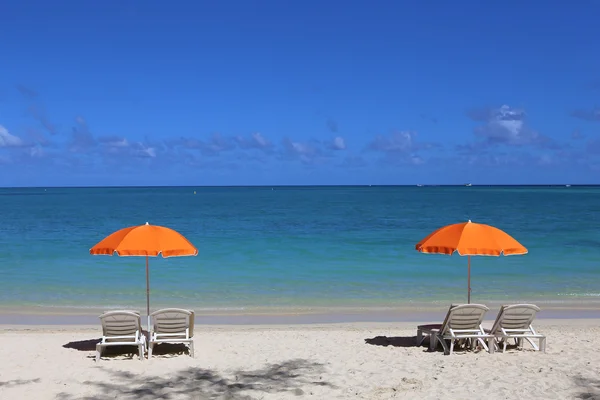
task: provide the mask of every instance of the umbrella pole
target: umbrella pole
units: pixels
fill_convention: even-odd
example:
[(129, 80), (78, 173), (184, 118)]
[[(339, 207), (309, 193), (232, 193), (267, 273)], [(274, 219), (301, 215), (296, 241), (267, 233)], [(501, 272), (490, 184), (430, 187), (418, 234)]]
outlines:
[(471, 257), (469, 254), (468, 259), (468, 304), (470, 304), (471, 294)]
[(150, 257), (146, 256), (146, 280), (147, 290), (146, 288), (147, 296), (147, 329), (149, 333), (150, 331), (150, 304), (149, 295), (150, 291), (149, 282), (149, 258)]

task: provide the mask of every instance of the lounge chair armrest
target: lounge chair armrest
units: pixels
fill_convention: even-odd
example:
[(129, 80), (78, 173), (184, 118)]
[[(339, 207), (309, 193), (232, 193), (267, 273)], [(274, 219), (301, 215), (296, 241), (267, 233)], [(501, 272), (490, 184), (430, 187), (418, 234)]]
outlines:
[[(464, 337), (465, 333), (466, 335), (475, 336), (481, 336), (486, 334), (480, 330), (478, 328), (476, 329), (449, 329), (448, 332), (449, 333), (451, 337), (457, 337), (459, 336)], [(448, 335), (443, 335), (446, 336)]]
[(119, 341), (111, 342), (101, 342), (96, 345), (99, 346), (106, 346), (123, 345), (123, 346), (127, 345), (136, 346), (140, 344), (141, 342), (143, 345), (144, 341), (142, 339), (141, 341), (133, 342), (117, 342)]
[(516, 337), (529, 338), (542, 338), (546, 337), (545, 335), (541, 334), (535, 334), (525, 333), (524, 334), (520, 334), (500, 335), (494, 335), (497, 337), (518, 338)]
[(494, 338), (497, 336), (485, 334), (457, 334), (459, 335), (449, 336), (445, 336), (445, 338), (449, 339), (451, 338), (455, 339), (474, 338)]
[(141, 337), (138, 335), (126, 335), (122, 336), (104, 336), (102, 337), (102, 341), (110, 340), (115, 339), (132, 339), (137, 340)]
[(189, 336), (186, 332), (182, 332), (180, 333), (155, 333), (151, 336), (154, 337), (183, 337), (181, 336), (189, 337)]

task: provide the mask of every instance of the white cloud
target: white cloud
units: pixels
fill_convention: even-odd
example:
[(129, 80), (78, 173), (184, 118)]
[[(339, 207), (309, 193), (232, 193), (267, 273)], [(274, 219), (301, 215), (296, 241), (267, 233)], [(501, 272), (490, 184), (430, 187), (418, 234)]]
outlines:
[(252, 148), (267, 151), (271, 150), (273, 146), (272, 142), (270, 141), (260, 133), (256, 132), (251, 135), (249, 139), (239, 135), (234, 138), (239, 147), (243, 149), (250, 149)]
[(410, 163), (414, 164), (415, 165), (421, 165), (425, 163), (424, 159), (421, 157), (417, 155), (411, 155), (410, 159)]
[(45, 153), (42, 147), (38, 145), (38, 146), (31, 147), (29, 150), (29, 155), (34, 158), (44, 157)]
[(317, 142), (309, 143), (295, 142), (289, 139), (284, 139), (283, 144), (284, 144), (285, 152), (287, 156), (293, 159), (297, 159), (306, 164), (313, 164), (320, 158), (322, 154), (320, 148), (317, 147)]
[(300, 155), (310, 155), (314, 154), (315, 150), (313, 147), (303, 143), (295, 142), (291, 142), (291, 145), (294, 151), (295, 152)]
[(495, 119), (490, 123), (493, 123), (503, 127), (507, 130), (512, 137), (517, 137), (522, 130), (524, 122), (525, 114), (522, 110), (518, 110), (512, 109), (506, 105), (502, 105), (496, 112)]
[(16, 147), (23, 146), (23, 140), (18, 137), (9, 133), (7, 129), (4, 126), (0, 125), (0, 147)]
[(404, 153), (409, 152), (415, 149), (414, 139), (415, 133), (410, 131), (402, 131), (400, 132), (395, 132), (388, 136), (381, 135), (377, 135), (371, 143), (370, 142), (369, 148), (376, 151)]
[(332, 144), (333, 149), (338, 150), (342, 150), (346, 149), (345, 139), (339, 136), (337, 137), (335, 137)]
[(153, 158), (156, 157), (156, 149), (152, 147), (146, 147), (141, 150), (141, 152), (149, 157)]
[(252, 137), (258, 146), (262, 148), (268, 147), (271, 145), (269, 141), (263, 136), (259, 133), (258, 132), (252, 134)]
[(112, 147), (122, 148), (130, 146), (127, 140), (128, 139), (123, 138), (121, 139), (116, 139), (109, 141), (105, 142), (106, 145)]
[(143, 143), (141, 142), (137, 142), (136, 144), (135, 142), (134, 150), (133, 154), (137, 155), (138, 157), (147, 158), (155, 158), (156, 156), (156, 148), (154, 147), (147, 146)]
[(524, 123), (525, 115), (524, 111), (512, 108), (506, 105), (504, 105), (493, 111), (492, 116), (489, 122), (490, 127), (496, 128), (504, 130), (504, 136), (509, 138), (509, 140), (515, 140), (522, 134)]
[(526, 115), (523, 110), (512, 108), (506, 104), (498, 108), (490, 110), (488, 116), (486, 124), (475, 128), (475, 134), (485, 139), (491, 143), (499, 143), (519, 145), (535, 143), (541, 140), (540, 135), (536, 132), (528, 128), (525, 123)]
[(214, 133), (204, 147), (205, 150), (211, 153), (218, 153), (229, 150), (233, 149), (234, 145), (231, 138), (224, 136), (219, 133)]

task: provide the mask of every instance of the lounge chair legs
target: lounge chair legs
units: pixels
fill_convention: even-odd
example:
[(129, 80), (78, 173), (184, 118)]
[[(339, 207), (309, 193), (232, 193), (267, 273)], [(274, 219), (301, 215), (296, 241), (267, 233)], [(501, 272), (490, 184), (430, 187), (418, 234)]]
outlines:
[[(535, 351), (545, 352), (546, 344), (546, 337), (541, 335), (534, 336), (536, 337), (512, 338), (515, 340), (515, 344), (519, 350), (523, 350), (524, 346), (523, 347), (524, 342), (523, 339), (527, 340)], [(510, 337), (504, 337), (500, 336), (496, 338), (495, 346), (498, 350), (504, 353), (506, 351)], [(538, 343), (534, 343), (534, 339), (538, 339)]]
[(195, 358), (194, 346), (194, 342), (192, 340), (189, 344), (189, 348), (190, 356), (193, 358)]
[[(539, 351), (540, 349), (538, 345), (531, 339), (529, 338), (525, 338), (531, 345), (534, 349), (534, 350)], [(521, 349), (522, 347), (522, 340), (521, 342)], [(540, 340), (541, 342), (541, 339)]]
[(97, 344), (96, 347), (96, 357), (95, 361), (98, 362), (99, 362), (101, 355), (102, 350), (102, 346), (99, 344)]
[(417, 326), (416, 345), (417, 347), (421, 346), (424, 341), (428, 336), (429, 340), (429, 351), (434, 351), (436, 347), (437, 343), (437, 333), (440, 330), (429, 325)]
[(429, 332), (429, 335), (424, 335), (422, 329), (417, 329), (416, 344), (417, 347), (421, 346), (421, 345), (427, 336), (429, 337), (429, 351), (434, 351), (436, 347), (437, 343), (437, 339), (435, 333), (436, 332)]
[(445, 355), (449, 355), (452, 354), (454, 346), (454, 341), (450, 339), (450, 347), (448, 347), (446, 340), (440, 337), (439, 338), (437, 334), (430, 336), (431, 340), (430, 345), (430, 351), (435, 351), (437, 344), (438, 340), (440, 342), (443, 348), (444, 352)]
[(492, 335), (491, 337), (488, 337), (488, 345), (486, 350), (487, 350), (489, 354), (493, 354), (495, 351), (495, 339)]
[(545, 354), (546, 350), (546, 337), (541, 337), (539, 340), (539, 351), (544, 352)]
[(437, 341), (438, 339), (436, 334), (433, 334), (429, 336), (430, 340), (429, 347), (429, 351), (435, 351), (435, 350), (437, 346)]

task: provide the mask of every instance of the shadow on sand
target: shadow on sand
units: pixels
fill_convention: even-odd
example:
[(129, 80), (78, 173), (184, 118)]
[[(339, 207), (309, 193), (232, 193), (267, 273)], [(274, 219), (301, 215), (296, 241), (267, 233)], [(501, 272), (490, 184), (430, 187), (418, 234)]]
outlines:
[(269, 364), (262, 369), (249, 371), (235, 371), (229, 376), (224, 376), (213, 370), (200, 368), (191, 368), (159, 376), (138, 375), (123, 371), (114, 371), (102, 368), (109, 376), (102, 381), (91, 381), (85, 382), (88, 386), (93, 387), (98, 394), (85, 397), (65, 392), (61, 393), (57, 396), (57, 400), (98, 400), (119, 399), (123, 400), (176, 399), (208, 399), (219, 398), (235, 400), (252, 399), (251, 395), (257, 395), (261, 398), (261, 393), (286, 393), (298, 396), (311, 395), (304, 391), (314, 387), (320, 387), (325, 386), (335, 388), (332, 384), (322, 380), (322, 376), (325, 372), (324, 365), (301, 359), (296, 359), (276, 364)]
[(92, 339), (79, 341), (75, 341), (67, 343), (62, 346), (64, 348), (70, 349), (74, 349), (80, 351), (95, 351), (96, 349), (96, 344), (100, 342), (102, 338), (98, 338), (96, 339)]
[[(161, 343), (163, 344), (158, 344), (153, 347), (153, 357), (165, 357), (181, 355), (189, 355), (189, 348), (184, 344)], [(102, 354), (102, 359), (109, 358), (113, 358), (125, 356), (129, 358), (137, 357), (138, 350), (137, 346), (126, 346), (108, 346), (103, 349)], [(95, 352), (87, 357), (89, 358), (95, 358), (96, 345), (101, 341), (101, 337), (96, 339), (92, 339), (70, 342), (62, 346), (63, 348), (72, 349), (85, 352)]]
[(575, 382), (580, 389), (579, 393), (574, 397), (578, 399), (593, 400), (600, 400), (600, 379), (584, 378), (579, 376), (574, 378)]
[(8, 381), (0, 381), (0, 388), (3, 387), (11, 387), (20, 385), (24, 385), (32, 383), (37, 383), (41, 380), (38, 378), (34, 379), (32, 379), (26, 380), (19, 379)]
[[(417, 346), (416, 336), (398, 337), (376, 336), (376, 337), (365, 339), (366, 344), (387, 347), (387, 346), (408, 348), (412, 347), (418, 347), (423, 348), (423, 352), (430, 352), (429, 347), (430, 337), (425, 337), (422, 343)], [(459, 343), (455, 348), (455, 351), (471, 351), (471, 349), (463, 343)], [(443, 349), (440, 343), (438, 345), (434, 352), (443, 351)], [(508, 346), (507, 350), (518, 347), (514, 345), (515, 346)]]
[[(417, 346), (416, 341), (416, 336), (399, 337), (376, 336), (376, 337), (365, 339), (366, 343), (371, 345), (382, 346), (405, 347), (403, 348), (414, 347), (423, 347), (421, 346)], [(424, 340), (428, 342), (428, 339)]]

